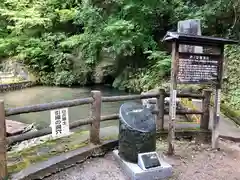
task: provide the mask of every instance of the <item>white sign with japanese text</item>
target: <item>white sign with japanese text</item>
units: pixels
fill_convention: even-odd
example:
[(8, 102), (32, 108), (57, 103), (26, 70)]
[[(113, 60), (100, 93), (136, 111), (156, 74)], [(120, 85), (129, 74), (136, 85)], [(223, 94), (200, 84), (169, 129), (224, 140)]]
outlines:
[(172, 92), (172, 100), (171, 109), (171, 113), (172, 119), (176, 119), (176, 102), (177, 92), (178, 91), (174, 90)]
[(217, 113), (216, 111), (217, 116), (220, 116), (220, 112), (221, 100), (221, 89), (218, 89), (216, 93), (217, 93)]
[(58, 137), (65, 136), (70, 134), (69, 126), (69, 122), (68, 109), (66, 108), (62, 109), (58, 109), (54, 110), (51, 111), (51, 120), (52, 136), (54, 137)]

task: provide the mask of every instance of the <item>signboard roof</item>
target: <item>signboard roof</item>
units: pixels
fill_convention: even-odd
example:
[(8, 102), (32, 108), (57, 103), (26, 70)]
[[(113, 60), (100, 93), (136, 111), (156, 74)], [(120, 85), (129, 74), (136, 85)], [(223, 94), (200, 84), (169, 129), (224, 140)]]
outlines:
[(239, 43), (238, 41), (221, 38), (207, 36), (193, 35), (181, 33), (175, 32), (169, 32), (169, 30), (163, 39), (163, 41), (173, 41), (175, 40), (179, 42), (185, 44), (183, 43), (194, 44), (199, 44), (199, 45), (203, 44), (216, 45), (233, 44), (237, 44)]

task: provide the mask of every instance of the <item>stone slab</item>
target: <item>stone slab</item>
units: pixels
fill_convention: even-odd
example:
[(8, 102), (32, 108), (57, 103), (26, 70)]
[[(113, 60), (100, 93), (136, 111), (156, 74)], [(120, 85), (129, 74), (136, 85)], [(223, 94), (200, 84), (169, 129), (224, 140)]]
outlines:
[(131, 180), (157, 180), (164, 179), (171, 176), (172, 174), (172, 166), (170, 165), (162, 159), (160, 158), (161, 167), (152, 168), (147, 170), (142, 170), (138, 165), (138, 164), (131, 163), (124, 160), (118, 155), (118, 150), (114, 150), (113, 153), (113, 155), (116, 161), (117, 161), (124, 172), (130, 179)]
[(29, 127), (27, 126), (29, 125), (24, 123), (11, 120), (6, 120), (6, 129), (7, 135), (11, 135), (9, 136), (20, 134), (25, 130), (25, 128)]

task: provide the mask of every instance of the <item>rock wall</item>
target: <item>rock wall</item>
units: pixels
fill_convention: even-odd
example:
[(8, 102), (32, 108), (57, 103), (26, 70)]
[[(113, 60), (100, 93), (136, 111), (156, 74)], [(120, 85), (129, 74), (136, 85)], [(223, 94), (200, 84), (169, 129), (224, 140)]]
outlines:
[(5, 84), (0, 84), (0, 92), (5, 92), (10, 91), (17, 90), (33, 86), (35, 85), (35, 83), (30, 81), (26, 81), (17, 83)]

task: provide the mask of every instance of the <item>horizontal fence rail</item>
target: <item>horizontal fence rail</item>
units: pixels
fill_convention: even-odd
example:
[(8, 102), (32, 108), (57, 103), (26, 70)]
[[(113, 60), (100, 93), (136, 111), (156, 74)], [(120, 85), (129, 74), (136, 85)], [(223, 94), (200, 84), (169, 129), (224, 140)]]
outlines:
[[(193, 114), (203, 114), (204, 112), (203, 111), (193, 110), (176, 110), (176, 114), (178, 115)], [(154, 114), (158, 114), (159, 112), (159, 110), (155, 110), (151, 112)], [(164, 114), (167, 115), (169, 114), (169, 111), (168, 110), (164, 110)]]
[[(21, 142), (23, 141), (32, 139), (51, 134), (52, 132), (51, 127), (40, 130), (31, 132), (29, 132), (22, 134), (8, 137), (7, 139), (8, 145), (12, 145), (12, 144)], [(86, 118), (76, 121), (72, 122), (70, 125), (70, 129), (73, 129), (82, 126), (91, 124), (94, 120), (91, 118)], [(192, 110), (186, 111), (188, 110), (178, 110), (177, 109), (176, 114), (180, 115), (189, 114), (203, 114), (203, 112), (202, 111)], [(113, 114), (109, 115), (101, 116), (100, 122), (106, 121), (119, 119), (119, 115), (117, 114)], [(156, 114), (160, 111), (153, 111), (153, 114)], [(164, 111), (165, 115), (166, 114), (170, 113), (168, 111)]]
[(71, 107), (88, 104), (93, 102), (93, 99), (91, 98), (84, 98), (82, 99), (68, 100), (64, 101), (52, 102), (51, 103), (39, 104), (27, 106), (15, 108), (7, 108), (5, 112), (6, 116), (16, 115), (21, 114), (34, 112), (38, 112), (50, 110), (62, 108), (67, 107)]
[[(184, 98), (199, 99), (204, 99), (205, 97), (206, 96), (196, 94), (192, 94), (188, 93), (190, 94), (186, 93), (178, 93), (177, 96), (179, 98)], [(165, 93), (166, 98), (167, 97), (170, 97), (170, 93)]]
[(102, 102), (115, 102), (122, 101), (133, 100), (142, 99), (155, 98), (159, 97), (159, 93), (150, 93), (146, 94), (138, 95), (133, 95), (119, 96), (103, 97), (102, 98)]
[[(6, 117), (7, 116), (16, 115), (28, 113), (45, 111), (62, 108), (67, 107), (72, 107), (82, 105), (89, 104), (93, 102), (93, 99), (91, 98), (81, 98), (83, 99), (78, 99), (62, 101), (48, 103), (40, 104), (33, 105), (15, 108), (9, 108), (5, 110)], [(155, 98), (159, 97), (159, 93), (147, 93), (149, 94), (137, 95), (115, 96), (107, 97), (102, 97), (102, 102), (114, 102), (131, 100), (144, 99), (151, 98)], [(195, 94), (196, 95), (188, 94), (177, 94), (177, 97), (182, 98), (205, 99), (204, 98), (204, 96)], [(169, 94), (167, 93), (166, 92), (165, 97), (169, 97)], [(200, 114), (198, 113), (196, 112), (196, 114)]]
[[(164, 130), (164, 115), (169, 113), (167, 109), (164, 108), (165, 104), (165, 98), (171, 96), (164, 89), (160, 89), (159, 91), (146, 93), (139, 95), (127, 95), (106, 97), (102, 96), (100, 91), (91, 91), (91, 97), (85, 98), (54, 102), (42, 104), (39, 104), (21, 107), (4, 109), (4, 103), (2, 100), (2, 109), (0, 113), (0, 130), (2, 126), (2, 132), (6, 132), (5, 123), (5, 117), (8, 116), (36, 112), (46, 111), (50, 110), (76, 106), (90, 104), (90, 117), (83, 119), (70, 123), (70, 130), (81, 126), (90, 125), (90, 142), (94, 144), (100, 144), (100, 122), (104, 121), (120, 119), (118, 114), (114, 114), (102, 116), (101, 113), (101, 104), (104, 102), (114, 102), (121, 101), (138, 100), (145, 99), (154, 98), (153, 102), (149, 101), (150, 104), (155, 104), (156, 109), (152, 111), (156, 118), (156, 125), (158, 130)], [(201, 120), (200, 125), (201, 129), (207, 130), (209, 122), (209, 111), (210, 105), (211, 91), (207, 90), (204, 90), (202, 95), (195, 94), (179, 93), (177, 95), (178, 98), (201, 99), (202, 101), (202, 110), (181, 110), (177, 109), (175, 113), (179, 115), (194, 114), (201, 114)], [(51, 135), (52, 131), (51, 127), (49, 127), (44, 129), (13, 136), (6, 138), (6, 133), (0, 133), (0, 138), (2, 145), (7, 144), (9, 146), (23, 141), (32, 139), (47, 135)], [(2, 149), (0, 153), (0, 161), (5, 163), (0, 163), (0, 179), (6, 177), (6, 169), (7, 165), (6, 156), (7, 149), (3, 150), (5, 146), (2, 146)]]
[[(8, 145), (10, 145), (24, 141), (43, 136), (51, 134), (52, 132), (51, 128), (49, 127), (50, 128), (45, 128), (41, 130), (30, 132), (29, 132), (22, 134), (14, 136), (8, 137), (7, 140)], [(82, 126), (91, 124), (93, 121), (93, 119), (89, 118), (84, 118), (86, 119), (79, 120), (71, 123), (70, 125), (70, 129), (73, 129)], [(113, 114), (111, 115), (102, 116), (101, 118), (101, 121), (105, 121), (114, 120), (119, 118), (119, 115), (117, 114)]]

